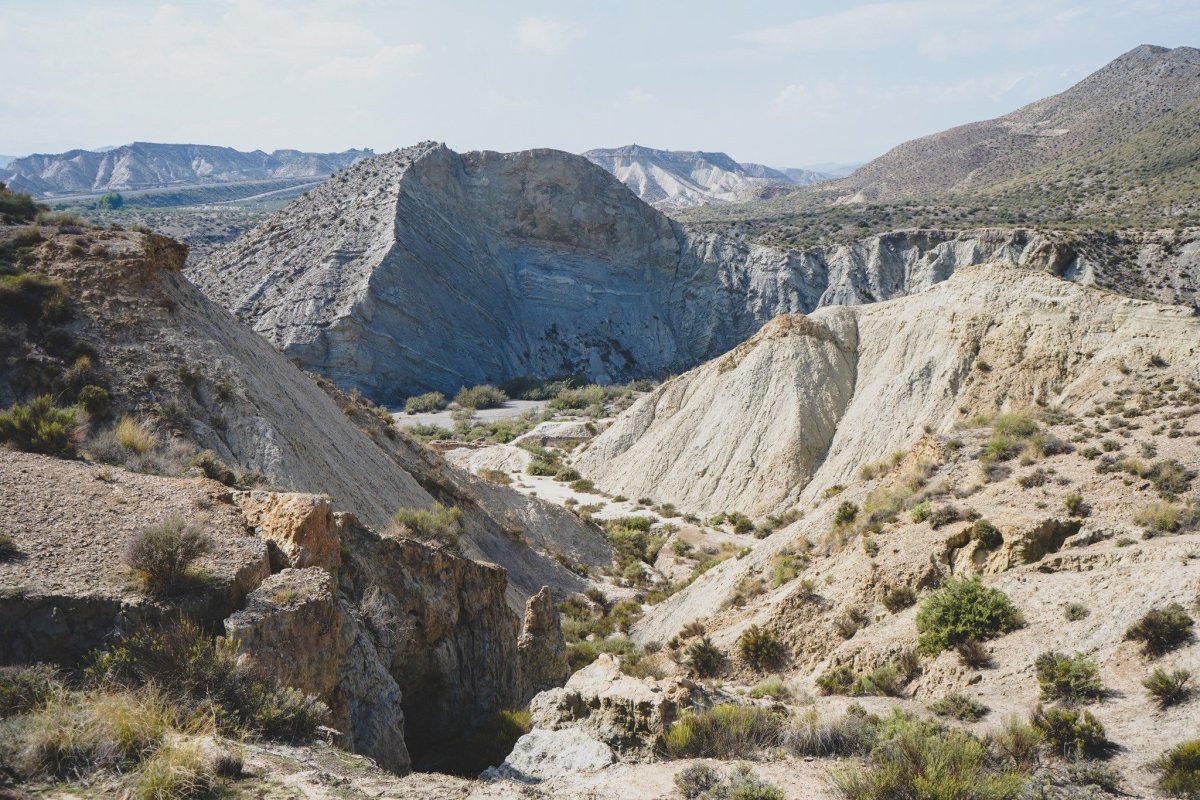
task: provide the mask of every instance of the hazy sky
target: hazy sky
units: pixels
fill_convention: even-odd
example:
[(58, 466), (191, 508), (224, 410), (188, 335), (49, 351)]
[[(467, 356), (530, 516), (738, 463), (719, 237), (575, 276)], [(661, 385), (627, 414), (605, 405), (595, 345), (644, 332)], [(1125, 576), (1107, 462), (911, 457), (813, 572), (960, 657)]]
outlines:
[(381, 151), (429, 138), (457, 149), (513, 150), (544, 146), (574, 151), (632, 143), (672, 149), (724, 150), (736, 158), (779, 166), (868, 159), (907, 139), (971, 120), (993, 117), (1063, 89), (1137, 44), (1200, 45), (1200, 3), (1195, 0), (904, 0), (878, 3), (713, 1), (495, 2), (348, 0), (0, 0), (0, 47), (8, 67), (0, 91), (0, 153), (21, 154), (147, 141), (219, 144), (241, 148), (331, 150), (369, 146)]

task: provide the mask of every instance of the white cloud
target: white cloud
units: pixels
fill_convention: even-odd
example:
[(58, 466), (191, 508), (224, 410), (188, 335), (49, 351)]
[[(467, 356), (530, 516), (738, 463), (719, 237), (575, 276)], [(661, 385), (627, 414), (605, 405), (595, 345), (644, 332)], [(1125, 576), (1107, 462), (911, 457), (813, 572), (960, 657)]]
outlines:
[(818, 115), (829, 111), (842, 96), (842, 92), (833, 82), (821, 80), (804, 83), (792, 83), (784, 87), (773, 100), (768, 113), (772, 116), (783, 117)]
[[(1088, 14), (1090, 9), (1067, 0), (978, 0), (969, 4), (953, 0), (894, 0), (863, 5), (740, 34), (738, 38), (744, 41), (774, 48), (812, 53), (866, 53), (889, 50), (907, 54), (915, 51), (933, 60), (995, 50), (1014, 52), (1030, 50), (1074, 35), (1071, 23)], [(1048, 14), (1047, 6), (1057, 9)]]
[(529, 16), (521, 20), (517, 25), (516, 34), (517, 47), (521, 50), (553, 55), (563, 51), (572, 43), (580, 38), (582, 34), (575, 25), (559, 20), (541, 17)]
[(374, 81), (384, 77), (413, 76), (414, 72), (410, 70), (400, 70), (401, 65), (411, 61), (421, 54), (425, 48), (419, 44), (389, 45), (381, 47), (372, 55), (356, 56), (336, 55), (295, 72), (294, 79), (305, 81)]
[(629, 89), (623, 97), (620, 105), (631, 108), (645, 108), (653, 106), (657, 104), (658, 100), (657, 96), (645, 90), (638, 85)]

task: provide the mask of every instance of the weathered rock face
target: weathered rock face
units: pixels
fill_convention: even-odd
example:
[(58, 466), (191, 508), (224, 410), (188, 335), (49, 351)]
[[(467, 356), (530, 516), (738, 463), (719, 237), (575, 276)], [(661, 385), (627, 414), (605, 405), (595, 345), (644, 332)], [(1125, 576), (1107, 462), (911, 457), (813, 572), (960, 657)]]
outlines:
[(778, 314), (808, 312), (822, 305), (874, 302), (926, 288), (964, 265), (993, 261), (1045, 269), (1052, 263), (1085, 281), (1089, 276), (1083, 260), (1026, 231), (952, 233), (910, 230), (827, 249), (791, 252), (690, 233), (636, 198), (613, 177), (583, 158), (556, 151), (459, 153), (428, 143), (374, 158), (347, 169), (189, 273), (201, 288), (306, 367), (384, 403), (430, 389), (454, 392), (462, 386), (524, 375), (551, 376), (581, 371), (599, 382), (678, 372), (730, 349)]
[(249, 525), (278, 551), (284, 564), (294, 568), (321, 567), (336, 576), (340, 563), (340, 543), (334, 526), (332, 505), (329, 500), (306, 495), (256, 491), (252, 492), (234, 492), (233, 502), (241, 509)]
[(563, 684), (571, 674), (565, 641), (561, 629), (559, 616), (555, 608), (549, 586), (544, 588), (527, 602), (518, 648), (523, 676), (523, 698), (528, 699), (540, 692)]
[[(265, 341), (203, 295), (180, 272), (187, 249), (166, 237), (123, 231), (96, 230), (90, 234), (104, 254), (71, 255), (75, 237), (46, 230), (47, 241), (38, 247), (39, 271), (62, 281), (69, 291), (74, 319), (65, 326), (72, 336), (93, 346), (93, 370), (112, 392), (115, 416), (149, 417), (165, 403), (179, 404), (186, 418), (179, 433), (188, 447), (212, 450), (224, 463), (262, 474), (269, 485), (281, 489), (327, 494), (336, 507), (352, 512), (368, 525), (383, 529), (396, 509), (429, 507), (435, 500), (464, 508), (464, 552), (510, 569), (509, 604), (519, 614), (527, 598), (545, 585), (562, 592), (581, 591), (584, 582), (552, 558), (560, 550), (579, 563), (598, 565), (611, 562), (611, 552), (601, 532), (566, 510), (471, 476), (374, 419), (347, 396), (326, 391)], [(282, 506), (265, 509), (252, 521), (274, 545), (275, 567), (321, 565), (336, 570), (337, 550), (331, 542), (311, 542), (305, 524), (294, 525), (291, 514), (313, 514), (313, 524), (327, 525), (329, 502), (322, 507), (299, 510)], [(0, 407), (29, 399), (16, 369), (0, 364)], [(280, 525), (298, 538), (288, 540), (271, 532)]]
[(616, 657), (603, 653), (595, 662), (572, 675), (564, 687), (542, 692), (529, 704), (534, 729), (557, 730), (568, 728), (579, 728), (605, 744), (628, 760), (652, 758), (664, 733), (691, 698), (692, 688), (684, 682), (646, 681), (624, 675)]
[(1162, 377), (1196, 378), (1200, 323), (1188, 309), (1126, 299), (1038, 273), (988, 266), (966, 270), (920, 294), (887, 303), (821, 309), (806, 317), (782, 317), (727, 354), (664, 384), (630, 408), (584, 452), (576, 466), (605, 490), (634, 497), (650, 496), (702, 514), (736, 509), (756, 516), (774, 513), (833, 484), (846, 482), (863, 465), (910, 446), (927, 430), (947, 431), (971, 413), (1046, 404), (1081, 410), (1096, 394), (1137, 379), (1126, 374), (1160, 358)]

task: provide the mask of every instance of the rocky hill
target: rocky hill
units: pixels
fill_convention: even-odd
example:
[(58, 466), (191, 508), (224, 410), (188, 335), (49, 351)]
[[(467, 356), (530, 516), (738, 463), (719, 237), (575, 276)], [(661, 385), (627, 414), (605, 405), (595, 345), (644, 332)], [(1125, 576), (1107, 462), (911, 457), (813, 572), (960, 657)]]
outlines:
[(1020, 224), (1033, 221), (1077, 229), (1171, 227), (1197, 224), (1200, 151), (1200, 51), (1190, 47), (1168, 48), (1143, 45), (1125, 54), (1058, 95), (1040, 100), (999, 118), (964, 125), (901, 144), (845, 178), (783, 197), (755, 202), (694, 209), (680, 217), (691, 223), (780, 243), (804, 243), (909, 225)]
[(816, 498), (831, 486), (848, 482), (864, 467), (910, 447), (924, 432), (948, 433), (975, 414), (1042, 405), (1079, 412), (1123, 383), (1136, 383), (1148, 369), (1163, 377), (1195, 379), (1200, 322), (1189, 309), (1135, 301), (1070, 283), (1045, 274), (991, 265), (958, 270), (950, 279), (902, 299), (866, 305), (825, 307), (807, 316), (781, 316), (729, 353), (669, 381), (639, 401), (593, 441), (577, 462), (580, 471), (610, 493), (652, 498), (707, 515), (736, 510), (760, 518)]
[(157, 188), (169, 188), (250, 181), (323, 177), (373, 154), (370, 150), (350, 150), (340, 153), (309, 153), (293, 150), (243, 152), (220, 146), (136, 142), (101, 152), (78, 150), (57, 154), (36, 154), (14, 159), (0, 170), (0, 177), (12, 190), (47, 197)]
[[(397, 431), (380, 411), (300, 371), (272, 346), (203, 295), (180, 272), (186, 248), (154, 234), (44, 224), (39, 227), (8, 226), (0, 231), (5, 257), (17, 256), (16, 278), (5, 278), (4, 291), (15, 293), (2, 313), (10, 356), (0, 366), (0, 404), (6, 406), (47, 393), (68, 406), (85, 386), (98, 387), (106, 398), (103, 414), (92, 420), (78, 449), (102, 461), (173, 475), (197, 468), (231, 482), (327, 494), (337, 506), (377, 529), (386, 529), (397, 510), (429, 508), (435, 501), (461, 509), (461, 552), (508, 568), (508, 601), (517, 610), (544, 585), (577, 592), (586, 584), (559, 559), (608, 564), (612, 553), (599, 530), (560, 508), (521, 495), (460, 471)], [(123, 435), (135, 448), (122, 444), (116, 428), (125, 415), (138, 436)], [(44, 318), (47, 297), (56, 298), (53, 324)]]
[(742, 201), (769, 195), (792, 186), (803, 186), (828, 180), (828, 176), (802, 169), (778, 170), (758, 164), (737, 162), (724, 153), (661, 150), (635, 145), (621, 147), (593, 149), (581, 155), (611, 173), (632, 190), (643, 201), (663, 210), (681, 209), (716, 202)]
[(578, 372), (602, 383), (682, 371), (734, 347), (779, 313), (807, 312), (832, 303), (870, 302), (895, 297), (942, 280), (961, 266), (993, 260), (1051, 270), (1068, 278), (1189, 303), (1199, 285), (1200, 247), (1186, 231), (1164, 242), (1152, 235), (1096, 240), (1057, 237), (1023, 231), (901, 231), (833, 247), (791, 252), (688, 231), (637, 199), (615, 179), (582, 158), (555, 151), (456, 154), (443, 146), (425, 144), (359, 163), (292, 204), (228, 247), (188, 271), (199, 286), (304, 366), (380, 402), (394, 403), (428, 389), (454, 393), (459, 387), (529, 375), (547, 377)]

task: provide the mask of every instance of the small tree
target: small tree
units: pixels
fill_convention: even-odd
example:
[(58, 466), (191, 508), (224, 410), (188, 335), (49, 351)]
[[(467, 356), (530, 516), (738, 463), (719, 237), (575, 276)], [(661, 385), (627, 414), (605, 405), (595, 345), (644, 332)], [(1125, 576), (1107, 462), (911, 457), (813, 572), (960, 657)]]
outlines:
[(213, 549), (213, 539), (196, 524), (188, 521), (179, 515), (174, 515), (157, 524), (149, 526), (136, 533), (127, 541), (123, 557), (124, 563), (141, 574), (147, 588), (156, 593), (168, 594), (183, 588), (190, 567), (199, 558)]
[(1023, 623), (1023, 616), (1003, 592), (984, 586), (978, 576), (966, 579), (949, 578), (941, 589), (931, 595), (922, 603), (916, 618), (920, 647), (927, 652), (935, 653), (969, 640), (986, 640), (1020, 627)]
[(738, 646), (741, 657), (756, 670), (766, 669), (776, 666), (782, 662), (786, 656), (786, 648), (774, 633), (757, 625), (752, 625), (738, 638)]

